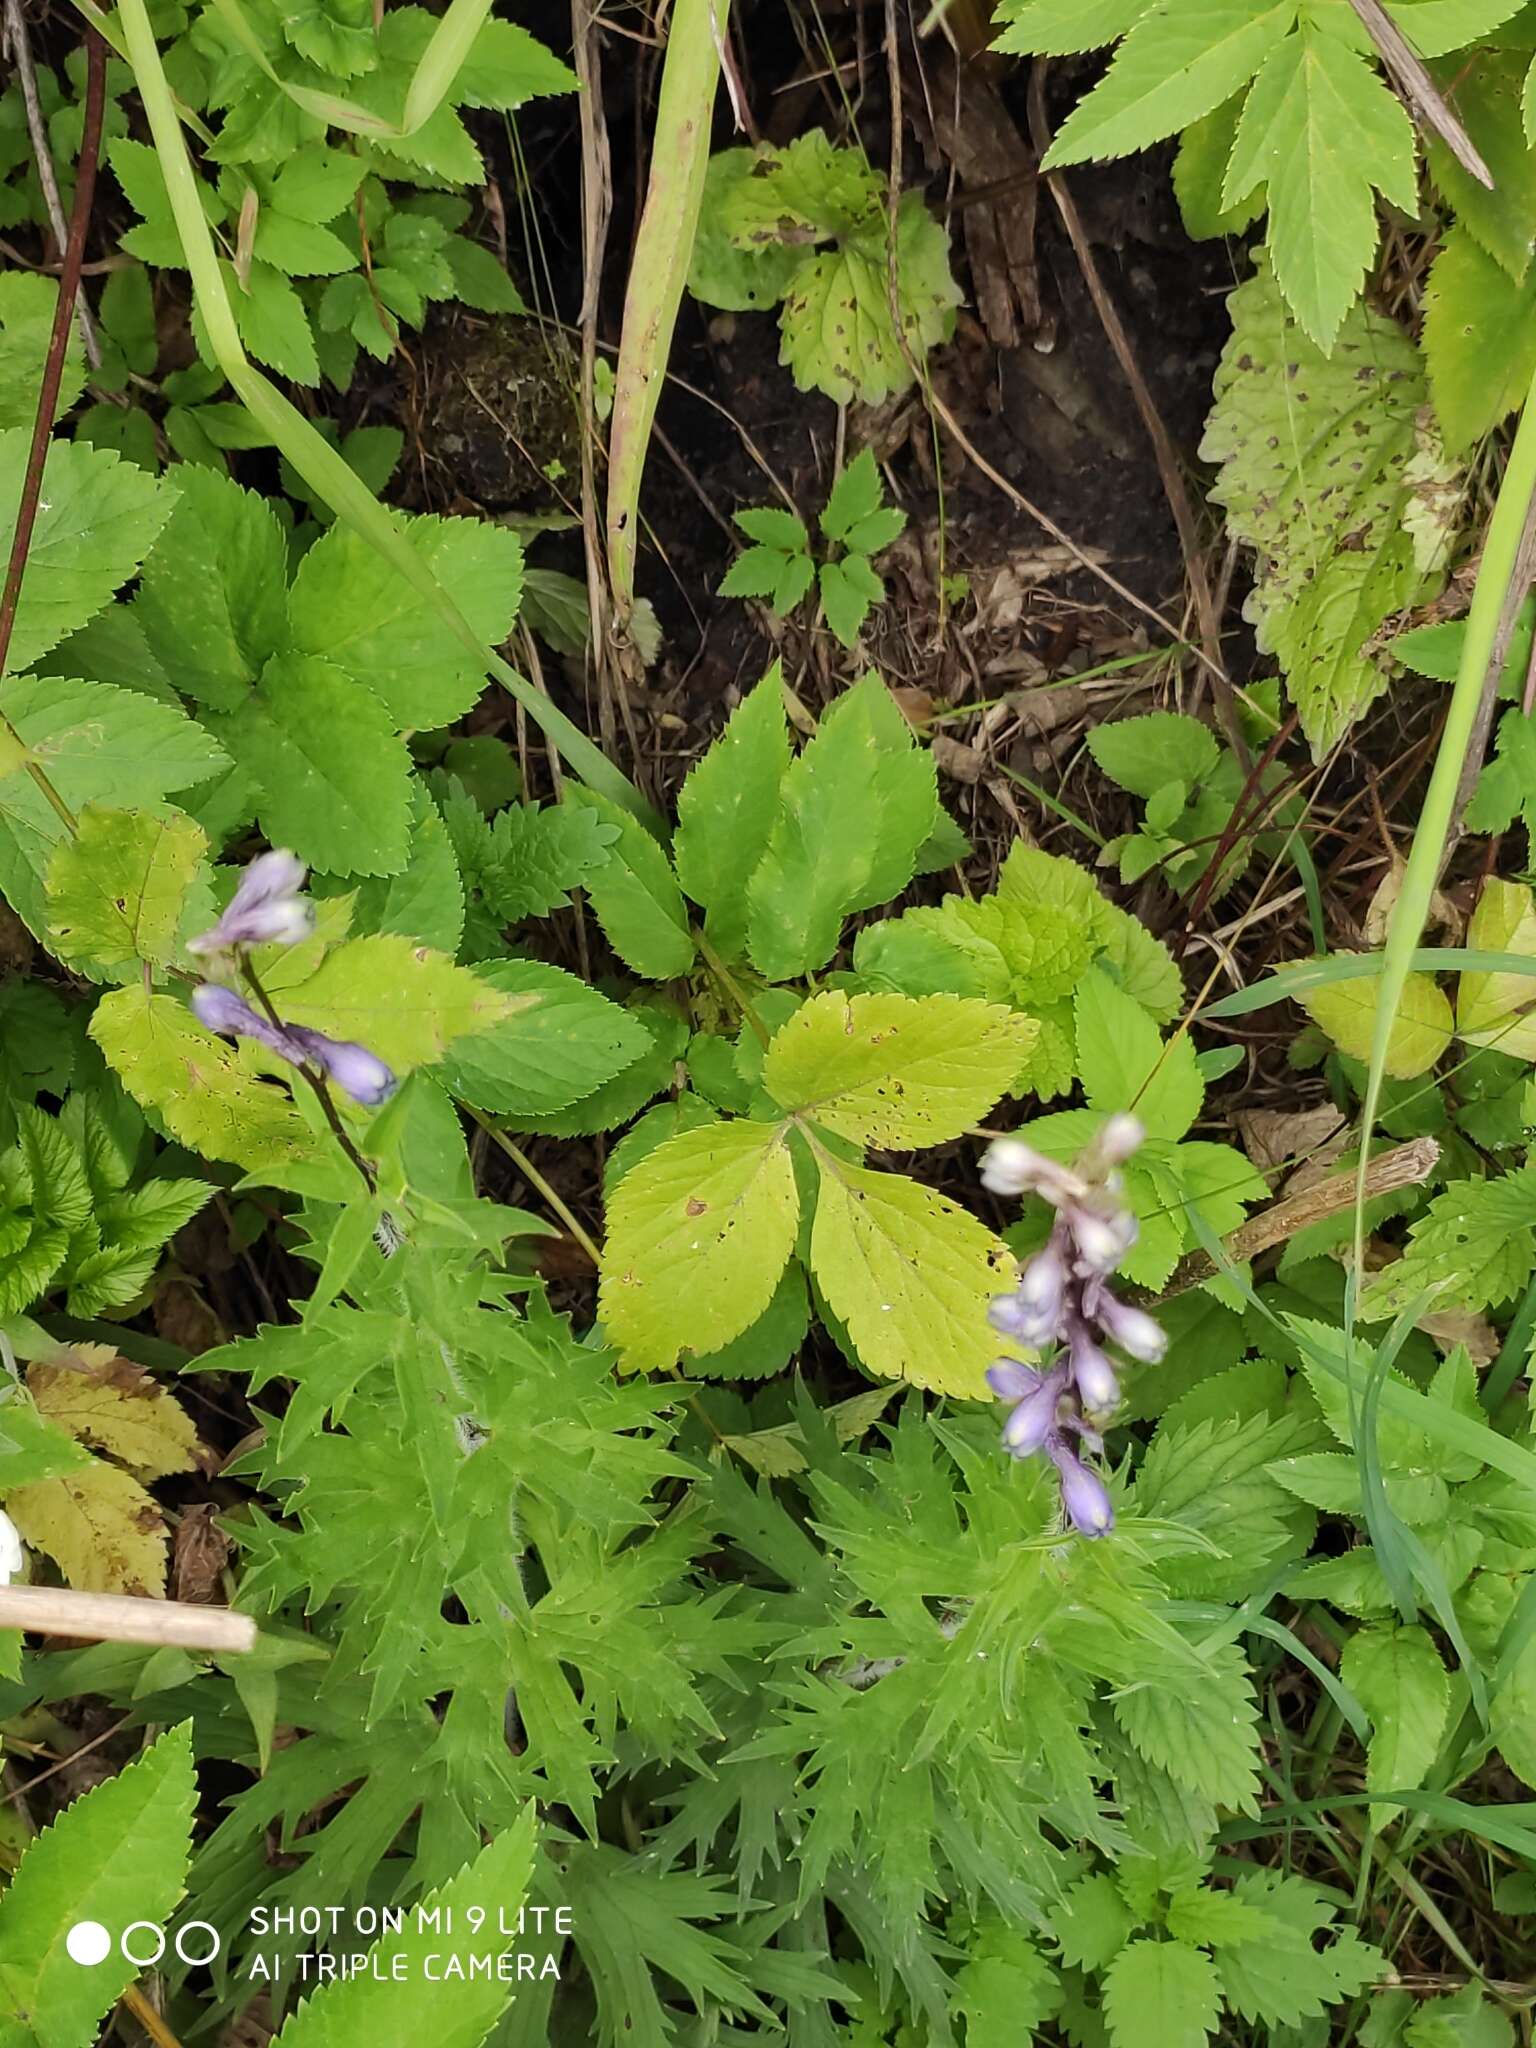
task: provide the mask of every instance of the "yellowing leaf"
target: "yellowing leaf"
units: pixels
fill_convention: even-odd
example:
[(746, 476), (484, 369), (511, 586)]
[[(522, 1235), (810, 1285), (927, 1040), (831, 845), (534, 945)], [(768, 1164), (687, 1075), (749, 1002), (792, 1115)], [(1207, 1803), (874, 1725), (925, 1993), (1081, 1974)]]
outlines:
[(80, 1590), (164, 1597), (168, 1533), (156, 1503), (140, 1483), (120, 1468), (97, 1459), (88, 1469), (44, 1480), (8, 1493), (4, 1508), (26, 1543), (52, 1557), (70, 1585)]
[(109, 1453), (145, 1480), (197, 1468), (200, 1449), (193, 1422), (177, 1402), (149, 1374), (104, 1346), (86, 1345), (29, 1368), (26, 1381), (40, 1414), (95, 1450)]
[[(1390, 1034), (1385, 1071), (1394, 1078), (1411, 1079), (1429, 1070), (1444, 1053), (1452, 1035), (1452, 1016), (1449, 1001), (1432, 978), (1421, 973), (1408, 976)], [(1374, 976), (1326, 984), (1298, 998), (1307, 1012), (1342, 1052), (1361, 1061), (1370, 1059), (1380, 983)]]
[(801, 1112), (825, 1128), (857, 1142), (888, 1148), (927, 1147), (958, 1138), (1001, 1097), (1038, 1036), (1039, 1024), (1004, 1007), (941, 993), (919, 999), (895, 994), (855, 995), (829, 992), (811, 999), (776, 1035), (765, 1054), (763, 1085), (786, 1110)]
[[(1456, 1031), (1463, 1040), (1521, 1058), (1536, 1060), (1536, 1012), (1519, 1013), (1536, 1000), (1536, 979), (1515, 973), (1468, 973), (1461, 975), (1457, 990)], [(1536, 958), (1536, 906), (1526, 885), (1494, 878), (1485, 884), (1465, 936), (1468, 950), (1511, 953)]]
[(1015, 1263), (1007, 1248), (971, 1214), (932, 1190), (903, 1177), (823, 1161), (811, 1246), (811, 1265), (823, 1297), (846, 1328), (862, 1362), (875, 1373), (972, 1399), (985, 1398), (984, 1375), (998, 1348), (985, 1318), (988, 1301), (1014, 1283)]
[(174, 810), (161, 816), (144, 810), (115, 810), (91, 804), (79, 816), (76, 837), (61, 842), (50, 864), (47, 880), (49, 943), (60, 959), (96, 979), (128, 979), (137, 972), (140, 962), (161, 967), (173, 957), (191, 889), (208, 844), (203, 830), (190, 818)]
[(89, 1031), (135, 1100), (156, 1114), (169, 1132), (189, 1149), (260, 1172), (306, 1163), (317, 1156), (317, 1140), (284, 1089), (264, 1081), (234, 1045), (212, 1035), (175, 999), (130, 987), (110, 991), (99, 1001)]
[(669, 1368), (684, 1350), (703, 1354), (723, 1347), (751, 1325), (768, 1305), (794, 1244), (800, 1206), (783, 1127), (743, 1120), (686, 1131), (660, 1145), (625, 1175), (610, 1203), (599, 1303), (601, 1320), (632, 1365)]
[(330, 953), (312, 978), (285, 995), (281, 1008), (285, 1020), (320, 1030), (333, 1038), (361, 1042), (399, 1073), (439, 1060), (450, 1043), (472, 1033), (488, 1030), (524, 1006), (525, 998), (503, 994), (482, 977), (402, 935), (380, 934), (351, 940)]

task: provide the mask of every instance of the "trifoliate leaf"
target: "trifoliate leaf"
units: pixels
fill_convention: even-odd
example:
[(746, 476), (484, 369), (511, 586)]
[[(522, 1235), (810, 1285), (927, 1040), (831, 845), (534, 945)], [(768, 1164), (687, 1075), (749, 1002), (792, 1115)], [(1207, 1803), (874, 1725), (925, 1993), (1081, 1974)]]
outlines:
[(852, 527), (875, 512), (882, 502), (883, 489), (873, 450), (866, 446), (840, 472), (829, 493), (819, 521), (823, 533), (830, 539), (844, 541)]
[(811, 1243), (811, 1265), (818, 1288), (847, 1331), (862, 1363), (873, 1373), (971, 1399), (983, 1398), (986, 1371), (997, 1350), (984, 1314), (989, 1300), (1012, 1283), (1013, 1256), (976, 1218), (935, 1191), (903, 1177), (856, 1168), (823, 1157)]
[(101, 1925), (116, 1937), (136, 1919), (157, 1927), (171, 1916), (185, 1889), (196, 1788), (189, 1722), (167, 1732), (114, 1776), (82, 1793), (29, 1845), (0, 1901), (0, 2029), (11, 2038), (50, 2044), (50, 2048), (91, 2040), (114, 2003), (130, 1988), (141, 1968), (112, 1941), (103, 1960), (84, 1967), (68, 1950), (67, 1935), (78, 1923)]
[[(459, 642), (436, 610), (369, 541), (339, 520), (306, 552), (288, 597), (293, 643), (301, 652), (323, 657), (374, 692), (402, 728), (433, 728), (453, 722), (474, 704), (486, 682), (479, 658)], [(482, 640), (495, 647), (507, 638), (516, 619), (522, 588), (522, 543), (512, 530), (481, 519), (422, 517), (407, 522), (407, 539)]]
[(1112, 2048), (1137, 2048), (1137, 2044), (1153, 2039), (1166, 2048), (1201, 2048), (1216, 2028), (1222, 2000), (1214, 1964), (1204, 1952), (1179, 1942), (1139, 1938), (1128, 1943), (1106, 1970), (1103, 1988), (1103, 2007)]
[(609, 1205), (598, 1309), (605, 1329), (633, 1365), (668, 1369), (686, 1352), (717, 1351), (751, 1326), (769, 1305), (794, 1243), (800, 1209), (793, 1168), (781, 1126), (742, 1121), (686, 1131), (661, 1145), (624, 1175)]
[(188, 921), (189, 897), (208, 846), (202, 829), (182, 813), (110, 809), (92, 804), (78, 815), (76, 837), (59, 845), (50, 864), (47, 888), (50, 944), (59, 958), (94, 979), (127, 980), (146, 966), (162, 967), (173, 958)]
[(1246, 83), (1295, 26), (1295, 0), (1177, 0), (1160, 0), (1131, 26), (1102, 83), (1082, 101), (1059, 130), (1044, 163), (1045, 168), (1128, 155), (1172, 134), (1221, 105)]
[(1271, 47), (1243, 106), (1223, 190), (1224, 205), (1238, 207), (1262, 186), (1267, 192), (1269, 211), (1268, 249), (1277, 283), (1303, 329), (1324, 353), (1331, 351), (1374, 258), (1378, 239), (1375, 191), (1413, 212), (1418, 204), (1414, 132), (1407, 114), (1364, 55), (1305, 15), (1297, 31)]
[[(1371, 1719), (1372, 1732), (1367, 1752), (1366, 1788), (1374, 1794), (1413, 1790), (1422, 1784), (1438, 1755), (1450, 1704), (1450, 1680), (1431, 1636), (1419, 1626), (1389, 1626), (1358, 1629), (1345, 1645), (1339, 1674)], [(1400, 1809), (1390, 1804), (1372, 1807), (1372, 1824), (1380, 1828), (1396, 1818)]]
[(442, 1078), (451, 1093), (482, 1108), (514, 1115), (555, 1112), (588, 1096), (638, 1061), (650, 1047), (650, 1037), (635, 1016), (568, 972), (534, 961), (496, 961), (480, 966), (477, 977), (508, 998), (514, 1007), (489, 1029), (459, 1043), (449, 1055)]
[(285, 652), (267, 662), (259, 683), (232, 717), (218, 723), (218, 733), (257, 789), (257, 814), (271, 843), (290, 847), (320, 873), (375, 875), (399, 871), (409, 849), (410, 761), (391, 714), (374, 693), (333, 664), (312, 656)]
[(994, 1106), (1039, 1030), (1033, 1021), (1005, 1008), (952, 996), (848, 995), (829, 992), (812, 998), (773, 1036), (764, 1061), (762, 1084), (781, 1106), (857, 1143), (889, 1149), (928, 1147), (958, 1138)]
[(695, 957), (694, 941), (688, 926), (687, 909), (665, 850), (636, 818), (600, 794), (575, 784), (567, 786), (565, 803), (589, 810), (618, 834), (609, 845), (607, 861), (587, 873), (582, 882), (609, 944), (634, 971), (659, 982), (688, 972)]
[(1328, 357), (1289, 318), (1267, 266), (1232, 296), (1234, 334), (1216, 374), (1216, 401), (1201, 448), (1206, 459), (1223, 465), (1213, 496), (1226, 508), (1232, 532), (1261, 558), (1257, 585), (1245, 608), (1263, 650), (1277, 655), (1315, 756), (1320, 759), (1386, 685), (1387, 673), (1372, 651), (1373, 637), (1386, 618), (1438, 587), (1442, 571), (1425, 580), (1405, 521), (1414, 493), (1404, 473), (1418, 448), (1425, 384), (1418, 352), (1399, 327), (1363, 307), (1350, 312)]
[(687, 896), (706, 910), (705, 936), (728, 960), (738, 959), (745, 950), (748, 912), (747, 883), (768, 844), (790, 755), (781, 666), (776, 662), (761, 682), (740, 701), (719, 737), (689, 774), (678, 797), (674, 857), (678, 879)]
[[(1430, 975), (1410, 974), (1394, 1011), (1385, 1064), (1386, 1073), (1397, 1079), (1412, 1079), (1432, 1068), (1444, 1053), (1452, 1037), (1453, 1019), (1448, 999)], [(1381, 981), (1370, 975), (1325, 984), (1298, 997), (1300, 1004), (1340, 1050), (1357, 1059), (1368, 1060), (1372, 1053)]]

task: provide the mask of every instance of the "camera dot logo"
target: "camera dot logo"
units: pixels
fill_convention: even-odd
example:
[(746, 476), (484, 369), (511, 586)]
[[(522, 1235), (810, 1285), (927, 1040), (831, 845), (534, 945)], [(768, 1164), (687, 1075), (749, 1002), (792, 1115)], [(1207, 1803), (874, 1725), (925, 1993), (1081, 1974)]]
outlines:
[(82, 1966), (95, 1966), (105, 1960), (111, 1950), (112, 1942), (109, 1932), (101, 1923), (91, 1920), (83, 1920), (74, 1924), (67, 1932), (65, 1946), (70, 1959)]

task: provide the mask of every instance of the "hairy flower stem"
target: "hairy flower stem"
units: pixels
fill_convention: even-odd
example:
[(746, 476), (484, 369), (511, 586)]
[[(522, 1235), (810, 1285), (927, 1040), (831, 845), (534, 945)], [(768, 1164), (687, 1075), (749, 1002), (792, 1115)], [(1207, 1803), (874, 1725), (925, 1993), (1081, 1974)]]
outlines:
[[(32, 436), (3, 589), (0, 593), (0, 677), (5, 673), (32, 539), (78, 291), (100, 147), (104, 101), (106, 51), (100, 37), (86, 29), (87, 79), (82, 134), (68, 239), (64, 250), (54, 320), (40, 386)], [(72, 838), (77, 827), (74, 815), (44, 770), (31, 756), (15, 727), (0, 713), (0, 732), (21, 759), (6, 766), (23, 765)]]
[[(328, 1125), (344, 1153), (360, 1174), (370, 1198), (377, 1192), (377, 1180), (372, 1168), (359, 1151), (345, 1129), (325, 1081), (307, 1061), (297, 1068), (314, 1091)], [(283, 1033), (285, 1026), (247, 957), (241, 961), (241, 973), (263, 1013), (276, 1030)]]

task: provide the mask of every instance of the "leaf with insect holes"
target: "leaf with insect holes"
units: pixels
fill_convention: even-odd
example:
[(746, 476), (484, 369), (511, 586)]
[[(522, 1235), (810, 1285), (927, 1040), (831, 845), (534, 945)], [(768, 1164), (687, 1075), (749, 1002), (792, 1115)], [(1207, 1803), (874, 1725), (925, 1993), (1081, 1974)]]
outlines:
[[(1266, 1868), (1237, 1875), (1231, 1893), (1241, 1903), (1257, 1909), (1276, 1923), (1264, 1939), (1221, 1948), (1215, 1960), (1228, 2007), (1242, 2018), (1274, 2028), (1295, 2027), (1380, 1980), (1386, 1965), (1380, 1951), (1363, 1941), (1349, 1928), (1336, 1927), (1334, 1903), (1301, 1878)], [(1317, 1946), (1318, 1934), (1332, 1935), (1324, 1946)]]
[(740, 701), (719, 737), (690, 772), (677, 799), (678, 824), (673, 851), (678, 880), (690, 899), (705, 909), (705, 937), (729, 960), (739, 959), (745, 949), (748, 911), (747, 884), (768, 844), (790, 755), (781, 665), (776, 661), (761, 682)]
[[(1452, 1036), (1453, 1022), (1449, 1001), (1430, 975), (1413, 973), (1406, 981), (1393, 1016), (1385, 1067), (1386, 1074), (1399, 1079), (1412, 1079), (1432, 1068), (1445, 1052)], [(1297, 997), (1300, 1004), (1339, 1049), (1355, 1059), (1368, 1060), (1371, 1055), (1381, 983), (1376, 977), (1362, 977), (1323, 985)]]
[(605, 797), (580, 785), (568, 784), (563, 802), (592, 811), (601, 822), (617, 830), (604, 864), (589, 871), (582, 879), (588, 898), (611, 946), (635, 972), (660, 982), (686, 973), (693, 964), (695, 949), (684, 901), (665, 850), (637, 819)]
[(206, 888), (193, 895), (207, 849), (207, 838), (196, 822), (177, 811), (113, 810), (92, 804), (78, 815), (76, 837), (59, 845), (49, 867), (47, 887), (50, 946), (59, 958), (94, 980), (124, 981), (133, 978), (145, 966), (162, 968), (173, 958), (191, 920), (194, 930), (212, 906)]
[(1479, 1310), (1507, 1301), (1523, 1288), (1536, 1265), (1532, 1223), (1536, 1215), (1536, 1169), (1522, 1168), (1492, 1180), (1460, 1180), (1432, 1199), (1424, 1213), (1410, 1225), (1408, 1243), (1401, 1257), (1373, 1275), (1362, 1292), (1359, 1315), (1371, 1323), (1387, 1321), (1426, 1295), (1429, 1308)]
[(860, 1360), (872, 1373), (970, 1399), (984, 1399), (985, 1373), (995, 1356), (996, 1343), (985, 1318), (988, 1301), (1012, 1284), (1016, 1269), (1011, 1253), (979, 1220), (935, 1191), (899, 1175), (868, 1171), (823, 1158), (811, 1239), (810, 1262), (818, 1288), (847, 1331)]
[(1263, 186), (1269, 203), (1268, 248), (1276, 280), (1301, 326), (1323, 352), (1331, 351), (1378, 247), (1376, 192), (1412, 213), (1418, 204), (1414, 130), (1403, 108), (1367, 59), (1324, 25), (1304, 16), (1297, 31), (1271, 47), (1244, 103), (1223, 188), (1223, 204), (1235, 209)]
[(756, 150), (738, 147), (713, 154), (709, 160), (698, 226), (691, 255), (687, 289), (706, 304), (730, 311), (764, 310), (776, 303), (807, 255), (805, 246), (768, 243), (752, 248), (739, 247), (729, 229), (739, 185), (753, 177), (758, 158)]
[(10, 2041), (62, 2048), (94, 2039), (114, 2003), (129, 1991), (142, 1968), (113, 1942), (102, 1959), (84, 1968), (67, 1946), (70, 1930), (82, 1924), (118, 1932), (136, 1920), (157, 1928), (173, 1914), (186, 1885), (193, 1814), (197, 1799), (190, 1721), (164, 1733), (116, 1774), (80, 1793), (29, 1843), (0, 1900), (0, 2032)]
[(952, 996), (855, 995), (829, 992), (811, 998), (773, 1037), (764, 1059), (762, 1083), (781, 1107), (855, 1142), (890, 1150), (929, 1147), (960, 1137), (996, 1103), (1039, 1030), (1033, 1021), (1006, 1008)]
[(665, 1370), (684, 1352), (707, 1353), (726, 1345), (748, 1328), (768, 1306), (793, 1247), (799, 1218), (799, 1199), (783, 1126), (742, 1120), (686, 1131), (662, 1144), (626, 1173), (609, 1202), (599, 1301), (599, 1314), (609, 1336), (635, 1366)]
[(790, 368), (799, 390), (818, 389), (842, 405), (853, 399), (876, 405), (914, 381), (908, 355), (918, 362), (951, 334), (961, 296), (950, 271), (947, 235), (916, 193), (905, 194), (898, 209), (895, 260), (900, 336), (891, 313), (888, 237), (883, 209), (876, 212), (860, 237), (818, 254), (798, 271), (785, 293), (781, 314), (781, 362)]
[(1386, 619), (1439, 589), (1446, 565), (1422, 568), (1410, 527), (1418, 500), (1412, 465), (1431, 450), (1420, 415), (1427, 395), (1419, 352), (1397, 325), (1360, 306), (1350, 312), (1328, 357), (1290, 320), (1271, 271), (1263, 266), (1229, 301), (1235, 329), (1219, 367), (1202, 454), (1222, 467), (1213, 494), (1226, 510), (1233, 536), (1256, 551), (1261, 567), (1245, 610), (1263, 650), (1277, 655), (1315, 757), (1321, 759), (1387, 685), (1388, 667), (1376, 658), (1375, 637)]
[[(1532, 992), (1530, 977), (1516, 973), (1468, 972), (1462, 973), (1457, 988), (1456, 1031), (1463, 1040), (1518, 1058), (1536, 1061), (1536, 1015), (1529, 1011)], [(1490, 877), (1483, 887), (1465, 936), (1468, 949), (1536, 958), (1536, 903), (1527, 884)], [(1506, 724), (1517, 720), (1518, 743), (1509, 750), (1512, 762), (1536, 764), (1536, 754), (1525, 734), (1532, 723), (1517, 710), (1506, 714)]]
[[(1417, 1626), (1390, 1625), (1358, 1629), (1345, 1645), (1339, 1674), (1371, 1718), (1372, 1732), (1367, 1752), (1366, 1789), (1375, 1794), (1414, 1790), (1422, 1784), (1438, 1756), (1450, 1706), (1450, 1679), (1429, 1632)], [(1372, 1826), (1387, 1825), (1401, 1809), (1382, 1803), (1371, 1808)]]

